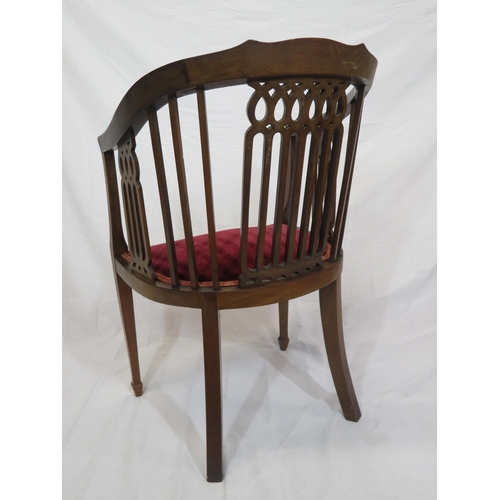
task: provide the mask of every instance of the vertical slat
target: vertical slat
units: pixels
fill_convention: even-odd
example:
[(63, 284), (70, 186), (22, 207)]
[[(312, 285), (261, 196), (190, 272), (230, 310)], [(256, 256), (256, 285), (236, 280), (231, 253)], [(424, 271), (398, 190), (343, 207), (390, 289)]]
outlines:
[(249, 266), (248, 261), (248, 240), (249, 218), (250, 195), (251, 179), (251, 173), (253, 149), (253, 145), (255, 134), (248, 130), (245, 136), (245, 145), (242, 187), (242, 211), (241, 228), (240, 261), (243, 272), (248, 271)]
[(285, 252), (285, 261), (288, 263), (292, 261), (294, 257), (294, 253), (297, 223), (303, 167), (306, 141), (309, 131), (303, 132), (303, 131), (299, 133), (296, 147), (297, 151), (292, 162), (293, 168), (290, 186), (290, 192), (287, 205), (289, 206), (288, 227)]
[(290, 210), (291, 206), (289, 202), (290, 196), (290, 190), (291, 186), (292, 174), (296, 167), (295, 166), (297, 162), (298, 142), (298, 135), (295, 133), (290, 136), (288, 156), (287, 171), (286, 183), (285, 192), (285, 205), (283, 215), (283, 222), (288, 225), (290, 214)]
[(358, 140), (364, 96), (365, 86), (359, 88), (353, 110), (350, 118), (349, 131), (349, 136), (347, 145), (344, 172), (342, 185), (332, 244), (332, 251), (330, 260), (336, 259), (340, 254), (345, 224), (352, 179), (353, 169), (355, 159)]
[(311, 134), (311, 141), (309, 151), (309, 157), (306, 178), (306, 182), (302, 207), (302, 212), (297, 256), (298, 260), (302, 260), (305, 254), (306, 244), (309, 233), (309, 228), (310, 216), (314, 190), (317, 179), (317, 170), (320, 139), (319, 135), (316, 131)]
[(333, 145), (328, 170), (328, 179), (325, 197), (326, 202), (323, 212), (320, 233), (320, 240), (319, 244), (320, 248), (324, 248), (332, 225), (335, 211), (336, 197), (337, 175), (342, 145), (343, 131), (343, 126), (342, 123), (335, 129), (333, 136)]
[(309, 243), (309, 253), (311, 256), (315, 255), (318, 250), (322, 253), (325, 252), (323, 246), (319, 246), (319, 236), (321, 217), (321, 212), (323, 208), (323, 204), (325, 197), (325, 192), (327, 184), (328, 174), (328, 168), (331, 150), (333, 130), (328, 129), (323, 131), (321, 150), (318, 169), (319, 169), (318, 177), (318, 181), (316, 186), (314, 204), (312, 219), (312, 224)]
[(291, 143), (291, 138), (290, 134), (283, 134), (280, 151), (279, 170), (277, 188), (274, 228), (271, 262), (273, 267), (278, 266), (281, 248), (281, 240), (283, 219), (283, 215), (285, 208), (285, 199), (287, 190), (287, 186), (289, 183), (289, 174), (290, 168), (289, 163)]
[(155, 164), (162, 215), (170, 273), (171, 282), (173, 287), (179, 287), (179, 280), (177, 260), (170, 205), (168, 192), (160, 134), (156, 109), (152, 108), (148, 110), (148, 118), (154, 158)]
[(136, 236), (138, 244), (137, 249), (137, 253), (141, 260), (145, 260), (146, 256), (146, 252), (144, 240), (145, 238), (145, 234), (142, 217), (140, 216), (139, 211), (140, 203), (138, 197), (137, 189), (132, 189), (132, 196), (134, 208), (134, 215), (136, 222), (135, 229), (136, 227)]
[(212, 184), (210, 155), (207, 116), (205, 94), (203, 89), (197, 89), (197, 95), (198, 109), (202, 157), (204, 180), (206, 208), (209, 240), (213, 289), (216, 290), (220, 289), (218, 271), (217, 250), (216, 233)]
[(127, 251), (127, 245), (124, 236), (121, 215), (119, 193), (116, 172), (115, 156), (112, 149), (103, 153), (103, 160), (107, 192), (108, 207), (110, 231), (110, 244), (112, 255), (117, 256), (122, 254)]
[[(142, 256), (139, 253), (139, 236), (137, 231), (138, 219), (138, 213), (137, 215), (138, 208), (134, 199), (133, 192), (133, 186), (127, 181), (122, 181), (124, 202), (127, 208), (126, 213), (127, 229), (127, 233), (129, 236), (129, 240), (130, 250), (133, 256), (136, 256), (142, 260)], [(131, 165), (128, 157), (124, 156), (123, 162), (126, 166), (127, 175), (131, 175)]]
[(187, 249), (189, 274), (191, 283), (191, 289), (199, 289), (198, 279), (195, 256), (193, 236), (190, 212), (187, 185), (184, 162), (179, 117), (177, 97), (169, 97), (169, 109), (176, 166), (180, 197), (182, 217), (183, 221), (185, 240)]
[(269, 191), (272, 149), (274, 134), (265, 134), (264, 137), (263, 160), (263, 164), (261, 186), (259, 208), (258, 231), (258, 236), (256, 258), (256, 267), (257, 271), (261, 271), (263, 267), (264, 247), (266, 232), (266, 226)]
[(133, 209), (131, 203), (131, 193), (130, 195), (131, 188), (130, 186), (122, 182), (122, 194), (124, 206), (125, 218), (126, 229), (128, 238), (129, 250), (133, 255), (137, 254), (137, 246), (136, 235), (134, 230), (133, 213)]

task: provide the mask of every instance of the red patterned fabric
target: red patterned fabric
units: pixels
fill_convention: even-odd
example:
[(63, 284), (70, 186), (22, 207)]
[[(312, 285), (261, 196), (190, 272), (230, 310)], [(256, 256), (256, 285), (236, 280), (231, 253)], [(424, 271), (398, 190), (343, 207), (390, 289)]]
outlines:
[[(238, 280), (241, 273), (240, 256), (240, 228), (220, 231), (216, 233), (217, 253), (220, 286), (233, 286), (238, 284)], [(210, 258), (209, 238), (207, 234), (193, 237), (198, 277), (200, 286), (212, 286), (212, 276)], [(152, 264), (153, 271), (158, 280), (169, 283), (171, 282), (169, 265), (166, 244), (151, 246)], [(179, 276), (182, 285), (190, 286), (187, 248), (185, 240), (177, 240), (175, 244)], [(257, 245), (258, 227), (253, 227), (248, 230), (248, 264), (251, 268), (255, 267)], [(273, 225), (268, 225), (266, 229), (266, 234), (264, 248), (264, 266), (270, 262), (272, 250)], [(284, 255), (286, 243), (287, 226), (283, 224), (281, 236), (280, 262), (284, 261)], [(295, 241), (295, 252), (298, 244), (299, 232), (297, 229)], [(130, 261), (130, 254), (124, 254), (125, 258)]]

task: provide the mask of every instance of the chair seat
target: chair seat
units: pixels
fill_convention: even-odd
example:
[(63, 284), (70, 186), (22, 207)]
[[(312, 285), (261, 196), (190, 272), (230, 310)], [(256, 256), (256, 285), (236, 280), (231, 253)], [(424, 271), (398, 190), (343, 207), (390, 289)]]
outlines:
[[(217, 255), (220, 286), (237, 286), (239, 282), (239, 277), (242, 273), (240, 259), (240, 228), (235, 228), (216, 232)], [(193, 237), (199, 285), (200, 287), (212, 287), (212, 274), (210, 258), (209, 235), (205, 234)], [(166, 243), (151, 246), (152, 268), (156, 277), (160, 282), (171, 283), (169, 264)], [(189, 273), (187, 247), (184, 239), (175, 241), (175, 247), (178, 266), (179, 279), (181, 286), (191, 286)], [(248, 264), (250, 268), (254, 268), (257, 248), (258, 227), (251, 227), (248, 232)], [(272, 251), (273, 225), (268, 225), (266, 229), (264, 248), (264, 265), (270, 264)], [(284, 260), (286, 244), (287, 226), (282, 225), (279, 263)], [(322, 259), (326, 261), (329, 257), (330, 247), (328, 244)], [(297, 250), (299, 231), (296, 231), (294, 254)], [(130, 263), (130, 253), (125, 253), (123, 257)]]

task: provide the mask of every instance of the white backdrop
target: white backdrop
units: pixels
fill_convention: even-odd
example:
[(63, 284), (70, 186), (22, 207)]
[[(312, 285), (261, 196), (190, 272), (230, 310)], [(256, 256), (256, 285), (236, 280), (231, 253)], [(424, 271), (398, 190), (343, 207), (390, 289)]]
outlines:
[[(435, 329), (436, 271), (436, 16), (434, 1), (251, 1), (108, 1), (64, 0), (63, 13), (63, 499), (164, 498), (430, 499), (435, 497), (436, 367)], [(282, 354), (277, 347), (277, 306), (222, 313), (225, 480), (219, 485), (205, 483), (204, 408), (200, 318), (199, 312), (160, 306), (136, 297), (139, 344), (145, 394), (135, 399), (129, 387), (129, 370), (120, 323), (109, 254), (107, 212), (102, 164), (97, 142), (124, 93), (145, 73), (174, 60), (233, 47), (247, 40), (274, 41), (303, 37), (331, 38), (348, 44), (364, 43), (379, 61), (375, 82), (365, 104), (344, 245), (343, 297), (345, 333), (349, 361), (363, 416), (356, 425), (343, 419), (328, 368), (321, 332), (317, 294), (292, 301), (290, 309), (290, 348)], [(226, 185), (239, 187), (243, 120), (232, 118), (233, 104), (243, 91), (232, 89), (226, 101), (216, 94), (209, 122), (214, 125), (214, 167)], [(238, 222), (238, 208), (229, 197), (220, 225), (226, 227)], [(186, 165), (197, 162), (200, 154), (186, 145)], [(155, 181), (146, 171), (143, 167), (145, 189)], [(186, 125), (189, 129), (190, 103), (186, 102)]]

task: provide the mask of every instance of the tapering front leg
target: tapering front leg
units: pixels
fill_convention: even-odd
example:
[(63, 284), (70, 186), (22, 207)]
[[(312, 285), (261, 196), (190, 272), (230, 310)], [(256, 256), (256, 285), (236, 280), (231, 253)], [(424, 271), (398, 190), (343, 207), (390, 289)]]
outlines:
[(352, 382), (346, 355), (343, 333), (341, 299), (340, 278), (320, 290), (320, 306), (323, 331), (328, 359), (332, 375), (344, 416), (347, 420), (356, 422), (360, 419), (361, 414)]
[(289, 343), (288, 330), (288, 319), (289, 301), (279, 302), (279, 330), (280, 334), (278, 339), (281, 351), (285, 351), (287, 348)]
[(115, 278), (119, 304), (129, 359), (132, 377), (131, 385), (136, 397), (141, 396), (143, 391), (143, 385), (140, 378), (140, 374), (138, 354), (133, 299), (132, 290), (119, 275), (115, 273)]
[(219, 313), (215, 296), (207, 296), (202, 309), (203, 342), (204, 354), (205, 389), (206, 419), (207, 459), (207, 482), (221, 482), (223, 477), (222, 468), (222, 405), (221, 382), (220, 345), (219, 322)]

